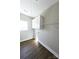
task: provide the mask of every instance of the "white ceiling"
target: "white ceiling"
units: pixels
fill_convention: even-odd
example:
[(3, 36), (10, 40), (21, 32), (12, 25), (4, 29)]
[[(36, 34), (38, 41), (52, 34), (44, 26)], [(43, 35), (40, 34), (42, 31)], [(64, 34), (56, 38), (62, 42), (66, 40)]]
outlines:
[(42, 12), (52, 5), (58, 1), (59, 0), (20, 0), (20, 12), (28, 16), (33, 17), (39, 16)]

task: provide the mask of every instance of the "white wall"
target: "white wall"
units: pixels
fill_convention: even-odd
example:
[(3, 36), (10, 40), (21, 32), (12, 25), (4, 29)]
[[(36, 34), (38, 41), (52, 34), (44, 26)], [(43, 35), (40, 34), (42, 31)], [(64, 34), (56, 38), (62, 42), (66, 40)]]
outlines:
[(32, 25), (32, 18), (21, 13), (20, 16), (20, 20), (27, 21), (28, 23), (28, 30), (20, 31), (20, 41), (23, 41), (33, 38), (33, 34)]
[(46, 11), (41, 14), (44, 18), (44, 29), (38, 30), (36, 30), (36, 37), (41, 44), (42, 44), (52, 52), (58, 57), (59, 53), (59, 6), (58, 2), (56, 3), (52, 6), (46, 10)]

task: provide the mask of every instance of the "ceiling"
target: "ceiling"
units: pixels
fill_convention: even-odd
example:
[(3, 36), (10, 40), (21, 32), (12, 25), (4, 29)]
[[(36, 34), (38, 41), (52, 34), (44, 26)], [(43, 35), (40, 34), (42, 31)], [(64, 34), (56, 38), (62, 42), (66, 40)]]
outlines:
[(20, 0), (20, 12), (28, 16), (33, 17), (39, 16), (42, 12), (52, 5), (58, 1), (59, 0)]

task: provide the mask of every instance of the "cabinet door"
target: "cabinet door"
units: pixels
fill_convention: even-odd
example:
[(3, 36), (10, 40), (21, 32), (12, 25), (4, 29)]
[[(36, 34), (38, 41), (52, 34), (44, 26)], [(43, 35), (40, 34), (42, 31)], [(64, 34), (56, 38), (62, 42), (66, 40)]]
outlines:
[(32, 20), (32, 28), (35, 29), (40, 29), (40, 17), (38, 17)]

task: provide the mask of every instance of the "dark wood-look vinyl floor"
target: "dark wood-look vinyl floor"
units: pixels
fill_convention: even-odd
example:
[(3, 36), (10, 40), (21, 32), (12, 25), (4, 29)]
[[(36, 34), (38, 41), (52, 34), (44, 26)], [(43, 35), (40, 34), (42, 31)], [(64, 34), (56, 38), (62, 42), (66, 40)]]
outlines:
[(30, 40), (22, 42), (20, 44), (20, 59), (58, 59), (56, 57), (45, 48), (39, 43), (36, 43), (35, 40)]

